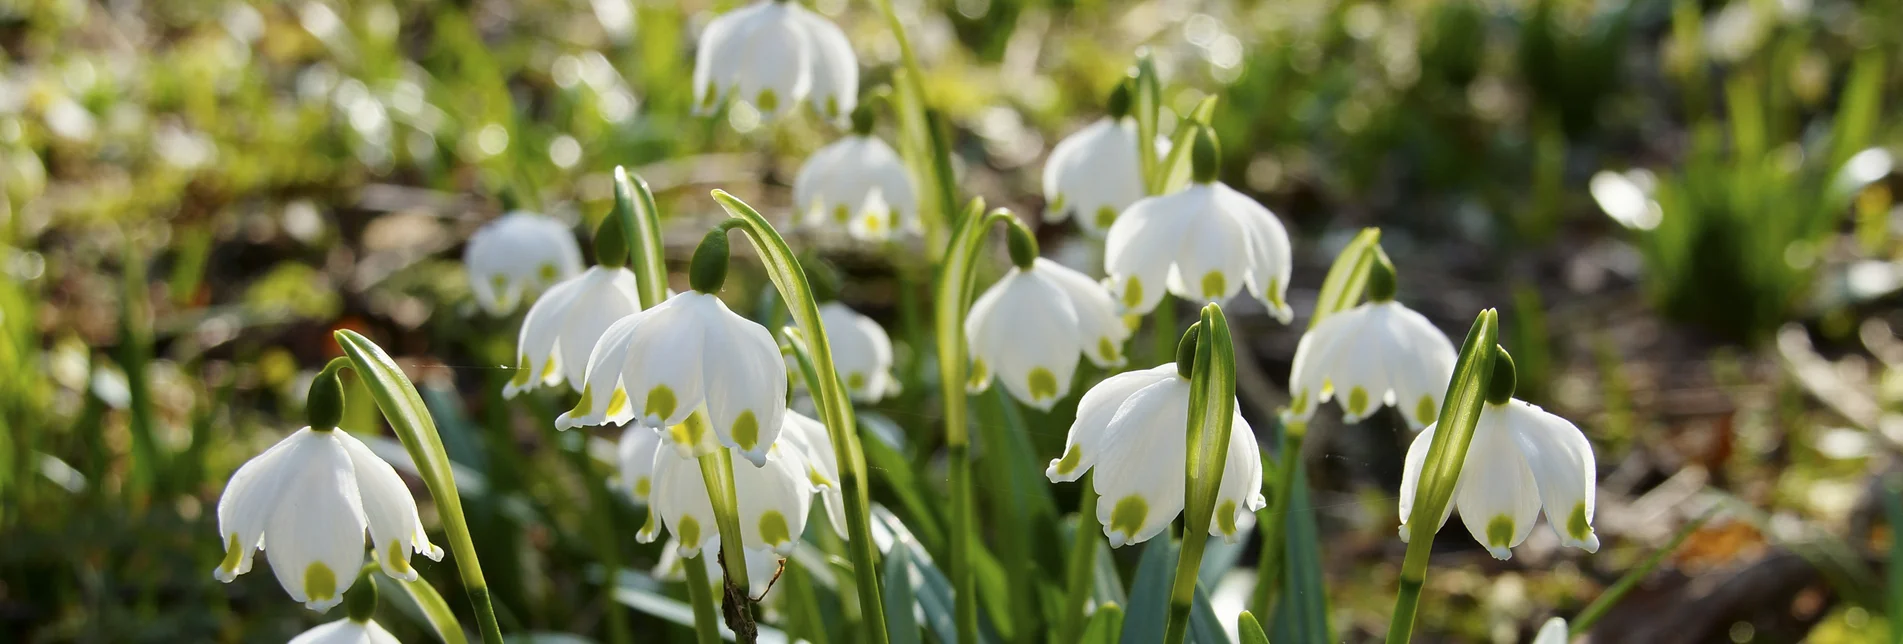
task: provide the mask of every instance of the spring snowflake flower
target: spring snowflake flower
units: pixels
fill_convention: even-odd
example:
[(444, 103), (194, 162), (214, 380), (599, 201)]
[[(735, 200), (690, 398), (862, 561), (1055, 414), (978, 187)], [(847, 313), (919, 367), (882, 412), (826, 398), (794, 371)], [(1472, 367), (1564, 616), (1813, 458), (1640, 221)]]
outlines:
[(1145, 187), (1138, 156), (1138, 137), (1135, 119), (1128, 115), (1130, 99), (1127, 86), (1120, 84), (1110, 98), (1107, 116), (1065, 138), (1054, 147), (1045, 164), (1042, 177), (1043, 191), (1048, 204), (1045, 213), (1046, 221), (1060, 222), (1075, 213), (1081, 228), (1092, 236), (1101, 237), (1108, 231), (1121, 212), (1145, 196)]
[(1154, 310), (1166, 291), (1187, 300), (1225, 302), (1246, 286), (1283, 324), (1292, 319), (1292, 310), (1284, 301), (1291, 271), (1291, 248), (1285, 229), (1273, 213), (1250, 198), (1215, 180), (1218, 156), (1214, 134), (1200, 125), (1192, 155), (1194, 184), (1184, 190), (1135, 202), (1109, 228), (1105, 254), (1106, 283), (1125, 313), (1140, 314)]
[(617, 444), (616, 464), (619, 482), (637, 505), (646, 505), (651, 491), (655, 454), (663, 444), (663, 433), (638, 422), (627, 424)]
[(607, 329), (617, 321), (641, 310), (635, 275), (624, 266), (595, 266), (551, 288), (531, 306), (519, 332), (517, 374), (504, 388), (504, 396), (509, 398), (538, 386), (555, 386), (565, 382), (575, 389), (582, 388), (589, 357), (596, 343)]
[(875, 321), (834, 300), (819, 306), (820, 322), (828, 331), (836, 370), (846, 385), (853, 399), (863, 402), (874, 402), (898, 393), (901, 387), (899, 380), (891, 372), (893, 361), (892, 341), (884, 329)]
[(1026, 404), (1046, 411), (1067, 395), (1080, 354), (1102, 367), (1120, 366), (1124, 361), (1119, 349), (1130, 333), (1103, 287), (1075, 270), (1036, 256), (1036, 246), (1027, 229), (1014, 221), (1009, 229), (1011, 255), (1016, 266), (975, 301), (964, 323), (973, 358), (968, 388), (975, 392), (988, 388), (994, 376), (1002, 381), (1007, 392)]
[[(780, 445), (799, 456), (798, 462), (806, 468), (805, 477), (821, 495), (831, 523), (838, 534), (846, 535), (843, 496), (838, 482), (839, 470), (837, 458), (823, 424), (798, 412), (787, 411), (781, 433)], [(617, 446), (618, 477), (637, 504), (647, 505), (652, 494), (658, 454), (665, 443), (662, 433), (634, 422), (624, 432)], [(674, 457), (686, 457), (683, 453)]]
[[(1591, 524), (1594, 515), (1596, 464), (1591, 445), (1577, 426), (1536, 406), (1511, 398), (1514, 376), (1509, 357), (1498, 356), (1493, 382), (1466, 454), (1454, 498), (1439, 521), (1442, 526), (1457, 505), (1466, 528), (1496, 559), (1510, 559), (1511, 550), (1528, 536), (1542, 510), (1562, 544), (1595, 553), (1600, 544)], [(1409, 538), (1407, 524), (1435, 427), (1429, 425), (1412, 443), (1405, 458), (1400, 500), (1401, 535), (1404, 542)]]
[(700, 37), (693, 79), (699, 111), (708, 112), (730, 97), (749, 103), (765, 115), (778, 115), (797, 102), (806, 101), (827, 118), (836, 119), (853, 111), (858, 91), (858, 63), (850, 43), (836, 26), (796, 3), (783, 0), (762, 0), (714, 19)]
[(504, 315), (513, 311), (526, 296), (573, 277), (582, 271), (582, 255), (570, 227), (552, 218), (525, 211), (515, 211), (489, 222), (470, 237), (465, 249), (464, 264), (471, 281), (472, 290), (482, 308), (493, 315)]
[[(741, 538), (746, 547), (767, 548), (780, 555), (789, 555), (804, 529), (816, 489), (804, 451), (787, 439), (769, 445), (763, 462), (759, 467), (738, 463), (732, 468)], [(679, 542), (678, 550), (682, 557), (693, 557), (717, 537), (716, 519), (699, 460), (670, 449), (656, 449), (653, 470), (653, 484), (649, 499), (651, 511)], [(636, 535), (642, 543), (652, 542), (657, 535), (652, 522)]]
[(1321, 404), (1336, 399), (1347, 423), (1360, 422), (1384, 405), (1401, 408), (1410, 428), (1419, 429), (1436, 421), (1458, 355), (1447, 337), (1423, 316), (1394, 300), (1395, 280), (1392, 268), (1383, 257), (1377, 260), (1369, 277), (1368, 302), (1324, 319), (1300, 339), (1291, 368), (1291, 403), (1284, 415), (1285, 422), (1307, 422)]
[(421, 525), (415, 501), (395, 470), (356, 438), (343, 431), (304, 427), (240, 467), (228, 483), (218, 505), (219, 532), (226, 546), (226, 555), (213, 574), (225, 583), (250, 570), (255, 549), (268, 549), (272, 571), (292, 598), (321, 613), (337, 604), (355, 581), (364, 559), (364, 535), (367, 528), (384, 571), (393, 577), (412, 581), (419, 577), (410, 564), (412, 551), (440, 561), (443, 551), (430, 543)]
[[(1112, 546), (1118, 547), (1146, 541), (1162, 532), (1182, 512), (1185, 500), (1185, 460), (1190, 381), (1175, 362), (1146, 370), (1126, 372), (1104, 380), (1083, 395), (1062, 458), (1051, 461), (1045, 473), (1052, 482), (1076, 481), (1094, 467), (1093, 485), (1101, 497), (1096, 516)], [(1254, 512), (1267, 504), (1261, 490), (1262, 474), (1258, 448), (1250, 426), (1237, 411), (1233, 419), (1229, 448), (1209, 533), (1233, 544), (1242, 530), (1254, 525)]]
[(360, 621), (348, 618), (323, 624), (306, 631), (291, 639), (287, 644), (401, 644), (399, 640), (373, 620)]
[(895, 150), (872, 134), (872, 113), (866, 105), (853, 111), (853, 133), (819, 150), (803, 164), (794, 182), (794, 203), (805, 224), (818, 227), (841, 226), (856, 239), (878, 241), (888, 240), (896, 229), (915, 234), (920, 228), (916, 192), (909, 172)]

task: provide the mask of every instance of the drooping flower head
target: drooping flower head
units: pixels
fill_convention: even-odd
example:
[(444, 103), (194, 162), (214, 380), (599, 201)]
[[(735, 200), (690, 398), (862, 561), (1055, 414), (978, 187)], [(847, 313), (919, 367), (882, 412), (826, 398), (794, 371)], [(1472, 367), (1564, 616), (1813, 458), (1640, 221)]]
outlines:
[(1014, 267), (975, 301), (964, 323), (972, 357), (969, 389), (975, 392), (988, 388), (994, 377), (1002, 381), (1006, 391), (1024, 403), (1046, 411), (1068, 394), (1080, 354), (1103, 368), (1122, 365), (1121, 347), (1130, 332), (1103, 287), (1077, 271), (1038, 256), (1035, 239), (1021, 223), (1012, 218), (1007, 237)]
[[(893, 375), (893, 346), (889, 335), (876, 321), (856, 311), (837, 300), (841, 284), (836, 270), (821, 257), (808, 257), (800, 262), (808, 278), (814, 300), (821, 303), (818, 308), (821, 324), (827, 329), (836, 372), (854, 400), (862, 402), (875, 402), (900, 392), (900, 380)], [(789, 369), (798, 368), (789, 361)]]
[(1213, 131), (1199, 125), (1192, 156), (1194, 182), (1187, 188), (1171, 194), (1145, 198), (1131, 205), (1110, 227), (1105, 250), (1106, 284), (1125, 313), (1140, 314), (1153, 310), (1167, 292), (1194, 302), (1225, 302), (1246, 286), (1283, 324), (1292, 319), (1292, 311), (1284, 300), (1291, 270), (1291, 249), (1286, 231), (1274, 214), (1248, 197), (1217, 181), (1218, 153)]
[(715, 294), (724, 283), (728, 254), (725, 228), (709, 233), (692, 261), (692, 290), (672, 296), (660, 304), (617, 321), (604, 332), (590, 355), (580, 401), (556, 420), (557, 428), (623, 423), (636, 418), (649, 427), (666, 427), (676, 447), (691, 454), (713, 453), (717, 444), (734, 448), (756, 467), (762, 466), (781, 428), (788, 377), (779, 348), (765, 328), (733, 312)]
[(1062, 221), (1075, 213), (1080, 227), (1090, 235), (1100, 237), (1107, 233), (1121, 212), (1146, 195), (1140, 166), (1137, 128), (1134, 118), (1129, 116), (1131, 99), (1127, 83), (1118, 85), (1108, 101), (1108, 115), (1060, 141), (1051, 151), (1043, 169), (1042, 186), (1047, 203), (1045, 219), (1052, 222)]
[[(737, 464), (732, 469), (743, 545), (749, 549), (764, 548), (782, 556), (790, 553), (805, 528), (814, 493), (836, 489), (836, 459), (826, 459), (833, 453), (829, 444), (812, 445), (808, 432), (816, 429), (822, 436), (825, 429), (816, 422), (794, 412), (785, 413), (785, 427), (776, 433), (778, 439), (769, 446), (764, 463), (759, 467)], [(655, 540), (662, 525), (677, 540), (680, 555), (691, 558), (718, 539), (715, 515), (699, 460), (674, 449), (659, 449), (656, 443), (651, 465), (652, 485), (647, 501), (660, 526), (651, 521), (636, 536), (643, 543)], [(842, 525), (842, 517), (834, 515), (835, 529)], [(830, 494), (826, 499), (830, 507), (835, 502)]]
[(730, 97), (747, 102), (764, 115), (776, 115), (805, 100), (828, 119), (838, 119), (854, 110), (858, 89), (858, 64), (850, 43), (836, 26), (796, 3), (783, 0), (758, 0), (752, 4), (716, 17), (701, 34), (693, 77), (698, 109), (708, 113)]
[[(1176, 362), (1145, 370), (1125, 372), (1103, 380), (1084, 394), (1067, 438), (1064, 455), (1050, 462), (1045, 474), (1053, 482), (1076, 481), (1093, 468), (1097, 471), (1091, 482), (1100, 496), (1096, 517), (1113, 548), (1143, 542), (1162, 532), (1183, 510), (1185, 502), (1185, 463), (1190, 391), (1190, 373)], [(1261, 490), (1262, 474), (1258, 448), (1250, 426), (1237, 411), (1233, 419), (1229, 445), (1209, 533), (1232, 543), (1255, 521), (1253, 513), (1267, 504)]]
[(920, 226), (916, 192), (910, 175), (899, 154), (872, 133), (873, 118), (869, 104), (853, 110), (853, 129), (850, 135), (820, 149), (803, 164), (794, 182), (794, 201), (799, 220), (808, 226), (844, 228), (853, 238), (868, 241), (884, 241), (897, 232), (918, 233)]
[(256, 549), (266, 549), (274, 574), (292, 598), (321, 613), (337, 604), (356, 579), (363, 562), (366, 528), (375, 547), (376, 559), (389, 576), (412, 581), (419, 577), (409, 563), (413, 552), (440, 561), (443, 551), (431, 544), (423, 529), (414, 499), (396, 471), (356, 438), (335, 428), (342, 411), (342, 388), (329, 367), (313, 382), (311, 399), (307, 406), (311, 426), (300, 429), (240, 467), (228, 482), (217, 508), (220, 535), (227, 554), (212, 574), (225, 583), (250, 570)]
[(551, 288), (533, 304), (519, 332), (517, 374), (503, 389), (506, 398), (539, 386), (554, 386), (565, 382), (578, 391), (582, 388), (589, 357), (596, 343), (612, 323), (641, 310), (634, 273), (626, 268), (626, 239), (617, 218), (611, 214), (604, 221), (596, 235), (598, 265)]
[(1458, 355), (1449, 339), (1425, 317), (1394, 300), (1396, 282), (1393, 266), (1377, 248), (1367, 287), (1367, 302), (1324, 319), (1301, 338), (1295, 354), (1290, 377), (1292, 402), (1284, 415), (1285, 422), (1307, 422), (1321, 404), (1337, 400), (1347, 423), (1359, 422), (1385, 405), (1399, 408), (1412, 428), (1418, 429), (1436, 421)]
[(527, 295), (540, 291), (582, 272), (582, 256), (570, 228), (555, 219), (525, 211), (514, 211), (489, 222), (471, 236), (465, 248), (464, 261), (474, 295), (483, 309), (493, 315), (504, 315), (513, 311)]
[[(1460, 471), (1454, 498), (1438, 521), (1442, 526), (1457, 506), (1466, 529), (1497, 559), (1505, 560), (1529, 534), (1542, 511), (1562, 544), (1596, 553), (1600, 543), (1592, 527), (1596, 493), (1596, 464), (1591, 445), (1579, 428), (1563, 418), (1512, 397), (1515, 383), (1514, 366), (1503, 350), (1497, 355), (1489, 391)], [(1405, 458), (1400, 500), (1401, 536), (1404, 542), (1409, 538), (1408, 522), (1423, 469), (1437, 427), (1429, 425), (1412, 443)]]

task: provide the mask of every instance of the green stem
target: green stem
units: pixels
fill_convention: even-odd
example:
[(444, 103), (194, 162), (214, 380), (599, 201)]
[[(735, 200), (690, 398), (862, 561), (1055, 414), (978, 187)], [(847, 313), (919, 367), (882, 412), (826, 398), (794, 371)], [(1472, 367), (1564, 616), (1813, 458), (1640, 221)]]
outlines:
[[(1395, 611), (1389, 625), (1389, 630), (1386, 640), (1387, 644), (1398, 644), (1410, 641), (1424, 577), (1409, 578), (1404, 573), (1396, 601)], [(1414, 549), (1410, 547), (1408, 559), (1412, 561)]]
[(708, 554), (703, 551), (699, 556), (685, 559), (680, 562), (684, 570), (694, 617), (696, 640), (699, 644), (718, 644), (721, 640), (718, 622), (718, 613), (712, 594), (712, 587), (706, 571), (706, 565), (703, 559)]
[(801, 367), (814, 394), (813, 399), (840, 462), (840, 483), (845, 502), (854, 573), (859, 580), (860, 600), (868, 641), (877, 644), (887, 642), (886, 623), (879, 583), (879, 571), (871, 530), (865, 459), (851, 402), (837, 372), (826, 330), (821, 321), (811, 287), (793, 251), (770, 223), (753, 208), (723, 191), (715, 190), (712, 195), (732, 217), (742, 221), (744, 228), (798, 327), (788, 338), (801, 358)]
[(1172, 585), (1165, 637), (1163, 641), (1167, 644), (1179, 644), (1185, 641), (1189, 622), (1189, 614), (1192, 608), (1200, 563), (1207, 541), (1207, 523), (1202, 524), (1202, 530), (1186, 521), (1176, 574)]
[(745, 564), (744, 547), (738, 517), (737, 489), (734, 483), (730, 449), (722, 447), (715, 452), (699, 456), (699, 465), (715, 517), (721, 542), (720, 546), (723, 557), (722, 566), (725, 577), (726, 598), (731, 599), (738, 597), (745, 606), (732, 606), (729, 612), (730, 628), (737, 633), (748, 632), (739, 624), (731, 623), (736, 615), (744, 622), (751, 617), (750, 584)]
[(1272, 500), (1258, 520), (1262, 538), (1262, 548), (1258, 562), (1257, 583), (1250, 605), (1253, 613), (1274, 620), (1273, 606), (1280, 588), (1286, 553), (1285, 541), (1290, 499), (1294, 485), (1292, 477), (1303, 475), (1298, 465), (1304, 436), (1298, 427), (1288, 425), (1279, 456), (1281, 465), (1276, 470), (1283, 478), (1276, 483), (1271, 491)]
[[(1229, 450), (1235, 412), (1236, 363), (1232, 337), (1220, 305), (1211, 302), (1202, 308), (1199, 322), (1190, 330), (1196, 344), (1188, 409), (1186, 417), (1185, 494), (1182, 541), (1170, 596), (1170, 608), (1164, 643), (1180, 644), (1186, 635), (1203, 555), (1214, 515)], [(1179, 357), (1179, 369), (1185, 367)]]
[(470, 531), (464, 515), (448, 457), (433, 421), (415, 387), (382, 349), (358, 333), (345, 329), (334, 332), (335, 338), (351, 361), (353, 369), (371, 392), (378, 406), (395, 431), (411, 457), (437, 505), (438, 513), (448, 537), (455, 562), (478, 619), (479, 630), (485, 644), (501, 644), (502, 638)]
[(621, 219), (621, 227), (628, 237), (629, 267), (636, 275), (637, 290), (643, 308), (651, 308), (661, 303), (666, 297), (667, 286), (664, 249), (659, 224), (659, 216), (653, 195), (646, 181), (637, 175), (632, 175), (624, 167), (618, 166), (614, 170), (615, 204), (611, 215)]
[(597, 557), (604, 570), (602, 589), (610, 642), (617, 644), (629, 644), (632, 640), (626, 613), (614, 598), (618, 573), (621, 567), (613, 529), (614, 509), (604, 485), (604, 480), (587, 451), (587, 441), (584, 435), (574, 449), (563, 450), (570, 458), (571, 466), (580, 477), (584, 505), (592, 510), (584, 512), (590, 535), (596, 549)]
[(1094, 487), (1093, 475), (1088, 473), (1080, 481), (1083, 490), (1078, 512), (1078, 518), (1066, 566), (1065, 602), (1059, 617), (1056, 642), (1078, 642), (1085, 624), (1084, 609), (1091, 594), (1098, 547), (1104, 539), (1096, 519), (1096, 507), (1100, 498)]

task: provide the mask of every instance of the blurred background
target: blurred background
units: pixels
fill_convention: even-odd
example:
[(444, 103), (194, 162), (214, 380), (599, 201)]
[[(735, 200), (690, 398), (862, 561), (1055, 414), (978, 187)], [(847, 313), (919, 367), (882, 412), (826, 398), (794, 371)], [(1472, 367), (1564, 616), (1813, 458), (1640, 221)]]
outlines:
[[(1903, 505), (1890, 479), (1903, 452), (1903, 216), (1891, 154), (1903, 150), (1903, 3), (1886, 0), (1295, 0), (894, 0), (926, 69), (927, 94), (950, 118), (960, 190), (1038, 221), (1042, 159), (1057, 140), (1094, 119), (1140, 48), (1153, 53), (1165, 79), (1164, 120), (1215, 94), (1225, 180), (1280, 214), (1295, 241), (1294, 325), (1277, 325), (1254, 303), (1236, 303), (1243, 413), (1262, 428), (1284, 402), (1288, 365), (1327, 263), (1361, 226), (1378, 226), (1400, 272), (1401, 299), (1458, 337), (1479, 308), (1498, 306), (1524, 398), (1578, 422), (1599, 451), (1598, 555), (1563, 551), (1543, 528), (1509, 562), (1495, 562), (1456, 527), (1444, 532), (1419, 630), (1425, 641), (1521, 642), (1549, 615), (1570, 615), (1695, 518), (1722, 507), (1594, 629), (1593, 642), (1893, 642), (1898, 592), (1885, 588)], [(649, 577), (661, 548), (632, 541), (644, 514), (574, 462), (615, 433), (552, 432), (560, 395), (502, 404), (519, 318), (486, 317), (471, 298), (459, 256), (470, 231), (508, 209), (538, 210), (572, 223), (584, 241), (613, 202), (609, 169), (624, 164), (654, 185), (677, 266), (719, 212), (706, 192), (723, 187), (783, 221), (799, 161), (842, 131), (808, 115), (768, 123), (745, 107), (694, 117), (690, 79), (698, 31), (737, 2), (630, 0), (436, 1), (0, 0), (0, 471), (0, 639), (20, 642), (281, 641), (318, 622), (262, 571), (217, 584), (216, 499), (235, 467), (298, 426), (308, 378), (337, 352), (330, 330), (355, 328), (382, 344), (418, 381), (449, 446), (505, 631), (603, 639), (607, 613), (623, 610), (641, 641), (687, 637), (677, 619), (604, 601), (601, 544), (618, 553), (628, 596), (682, 595)], [(1331, 625), (1342, 641), (1370, 641), (1384, 632), (1403, 547), (1393, 532), (1405, 426), (1385, 415), (1352, 427), (1325, 413), (1308, 443)], [(907, 298), (928, 298), (918, 252), (808, 238), (847, 275), (844, 298), (893, 329), (905, 393), (864, 411), (880, 443), (872, 494), (904, 516), (906, 491), (942, 485), (934, 355)], [(855, 42), (867, 90), (892, 77), (898, 46), (870, 1), (813, 0)], [(1023, 430), (1037, 464), (1060, 453), (1075, 398), (1053, 411), (978, 415)], [(1099, 274), (1101, 248), (1068, 223), (1041, 227), (1047, 254)], [(740, 271), (728, 299), (765, 320), (775, 305), (757, 271)], [(388, 436), (367, 396), (353, 393), (346, 428)], [(1046, 497), (1067, 514), (1078, 491), (1037, 478), (1009, 494)], [(449, 565), (419, 566), (459, 612), (467, 608)], [(409, 642), (427, 637), (393, 600), (379, 620)], [(618, 534), (593, 534), (589, 517), (610, 516)], [(1127, 573), (1137, 553), (1113, 553)]]

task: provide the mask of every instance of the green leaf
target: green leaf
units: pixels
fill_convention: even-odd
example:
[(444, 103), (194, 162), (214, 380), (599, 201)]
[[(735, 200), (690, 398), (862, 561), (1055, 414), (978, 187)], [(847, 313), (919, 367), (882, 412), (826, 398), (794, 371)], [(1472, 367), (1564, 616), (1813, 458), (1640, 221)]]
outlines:
[(627, 234), (630, 257), (628, 267), (635, 273), (637, 289), (642, 308), (651, 308), (665, 300), (668, 282), (665, 261), (664, 240), (660, 229), (659, 215), (652, 192), (644, 179), (627, 171), (623, 166), (614, 168), (614, 207), (610, 216), (621, 218), (621, 228)]
[(1122, 629), (1125, 617), (1120, 607), (1114, 602), (1100, 605), (1090, 619), (1079, 641), (1083, 644), (1109, 644), (1120, 641)]
[(1327, 317), (1355, 306), (1362, 298), (1369, 272), (1374, 263), (1380, 236), (1379, 228), (1365, 228), (1352, 239), (1337, 256), (1325, 277), (1318, 295), (1317, 303), (1308, 328), (1312, 329)]
[(1238, 615), (1238, 633), (1241, 644), (1269, 644), (1269, 640), (1263, 629), (1251, 612), (1245, 610)]
[(1271, 624), (1278, 640), (1286, 642), (1310, 642), (1333, 641), (1328, 622), (1327, 591), (1321, 568), (1320, 547), (1313, 506), (1310, 497), (1305, 464), (1298, 459), (1295, 470), (1289, 478), (1291, 487), (1288, 498), (1288, 507), (1283, 519), (1286, 523), (1284, 545), (1283, 590), (1271, 616)]
[(1147, 51), (1139, 52), (1132, 74), (1135, 89), (1132, 113), (1137, 123), (1137, 148), (1141, 174), (1151, 195), (1160, 194), (1162, 179), (1157, 169), (1158, 163), (1154, 143), (1159, 131), (1161, 92), (1159, 76), (1153, 59)]
[(1715, 511), (1709, 511), (1683, 526), (1664, 546), (1654, 551), (1638, 566), (1628, 571), (1596, 598), (1572, 620), (1568, 624), (1569, 633), (1574, 636), (1584, 633), (1625, 595), (1635, 588), (1691, 535), (1715, 515)]
[(889, 551), (885, 560), (884, 583), (885, 604), (888, 609), (887, 625), (889, 641), (898, 644), (917, 644), (920, 640), (919, 626), (915, 620), (913, 608), (916, 603), (911, 582), (909, 548), (894, 548)]
[[(916, 539), (908, 527), (884, 506), (874, 505), (872, 509), (873, 519), (893, 535), (893, 553), (905, 549), (908, 558), (919, 575), (920, 583), (914, 591), (916, 602), (925, 618), (925, 625), (940, 642), (955, 642), (958, 633), (954, 617), (955, 606), (953, 588), (949, 579), (934, 563), (930, 555)], [(980, 631), (979, 641), (988, 644), (998, 639)], [(1004, 577), (993, 560), (990, 567), (1002, 585)], [(987, 561), (980, 551), (978, 560), (981, 566)]]
[[(689, 629), (695, 629), (695, 618), (693, 608), (688, 604), (667, 596), (662, 591), (662, 583), (650, 576), (636, 571), (623, 570), (618, 578), (613, 595), (616, 601), (637, 611)], [(772, 627), (762, 624), (757, 626), (760, 639), (764, 641), (788, 641), (784, 632)], [(720, 638), (732, 640), (734, 633), (716, 619)], [(683, 565), (705, 565), (697, 559), (682, 562)]]
[(404, 600), (394, 600), (405, 613), (431, 629), (443, 644), (466, 644), (466, 635), (447, 603), (428, 582), (421, 580), (409, 581), (399, 580), (378, 572), (379, 586), (383, 588), (398, 588), (403, 592), (387, 594), (391, 597), (402, 597)]
[(1120, 641), (1124, 644), (1152, 644), (1163, 640), (1166, 626), (1170, 585), (1173, 574), (1172, 565), (1176, 553), (1168, 534), (1160, 534), (1144, 545), (1136, 574), (1130, 586), (1129, 604), (1124, 619)]
[(1232, 338), (1220, 305), (1211, 303), (1202, 308), (1197, 334), (1196, 356), (1191, 384), (1186, 439), (1184, 534), (1171, 591), (1169, 625), (1164, 641), (1176, 643), (1188, 632), (1203, 551), (1207, 541), (1229, 448), (1235, 409), (1236, 365)]
[[(1191, 155), (1196, 128), (1193, 124), (1210, 125), (1219, 98), (1213, 95), (1205, 98), (1183, 119), (1179, 120), (1168, 154), (1162, 162), (1155, 181), (1150, 184), (1155, 188), (1151, 194), (1168, 194), (1182, 189), (1190, 183), (1192, 170)], [(1139, 140), (1155, 141), (1153, 137)]]

